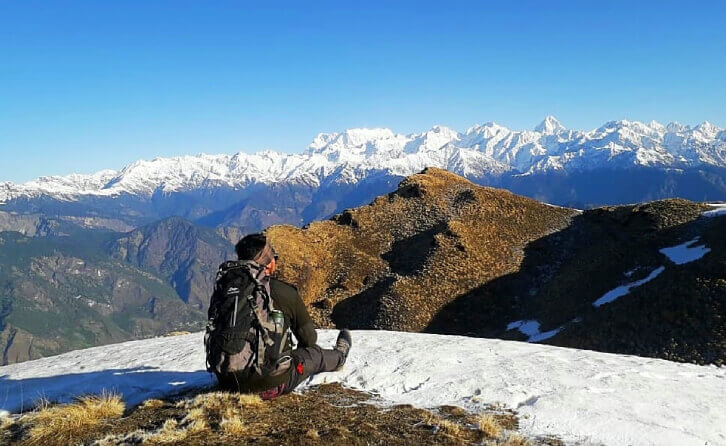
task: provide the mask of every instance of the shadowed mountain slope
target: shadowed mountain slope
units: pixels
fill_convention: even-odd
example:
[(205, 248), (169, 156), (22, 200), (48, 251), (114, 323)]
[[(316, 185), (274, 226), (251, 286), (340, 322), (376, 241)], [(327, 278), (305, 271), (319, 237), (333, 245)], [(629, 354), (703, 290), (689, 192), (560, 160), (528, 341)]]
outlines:
[(682, 200), (667, 200), (634, 206), (595, 209), (575, 217), (567, 229), (535, 241), (525, 247), (525, 257), (519, 271), (485, 283), (462, 295), (441, 311), (427, 328), (430, 332), (454, 333), (510, 339), (542, 341), (556, 345), (657, 357), (688, 362), (722, 364), (726, 358), (726, 279), (726, 217), (705, 218), (700, 216), (705, 206)]

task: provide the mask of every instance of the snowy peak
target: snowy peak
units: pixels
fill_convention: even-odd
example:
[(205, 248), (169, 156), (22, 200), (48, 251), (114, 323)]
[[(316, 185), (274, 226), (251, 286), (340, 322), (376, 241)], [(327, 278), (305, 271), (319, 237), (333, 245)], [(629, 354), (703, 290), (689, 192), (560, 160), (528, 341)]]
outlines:
[(331, 148), (341, 150), (359, 148), (373, 142), (392, 138), (396, 135), (389, 129), (385, 128), (353, 128), (340, 133), (320, 133), (308, 147), (314, 153), (322, 153)]
[(438, 125), (423, 133), (401, 134), (386, 128), (356, 128), (337, 133), (319, 133), (302, 154), (288, 154), (266, 151), (253, 154), (185, 156), (136, 161), (119, 171), (106, 170), (94, 174), (43, 177), (23, 184), (0, 183), (0, 203), (18, 198), (48, 196), (63, 200), (73, 200), (83, 195), (112, 196), (127, 194), (150, 196), (157, 192), (171, 192), (213, 187), (243, 188), (254, 183), (271, 184), (282, 183), (303, 184), (316, 187), (322, 184), (355, 183), (372, 174), (385, 173), (398, 176), (408, 176), (428, 167), (444, 168), (471, 178), (498, 177), (508, 172), (519, 174), (560, 171), (565, 173), (603, 168), (624, 169), (640, 166), (664, 168), (690, 168), (702, 165), (726, 167), (726, 132), (707, 121), (692, 128), (672, 121), (666, 127), (654, 121), (647, 123), (624, 120), (611, 121), (592, 131), (567, 130), (554, 116), (548, 116), (532, 131), (519, 131), (491, 122), (473, 126), (462, 133), (450, 128)]
[(485, 138), (492, 138), (502, 134), (508, 134), (512, 132), (509, 129), (494, 122), (487, 122), (480, 125), (476, 125), (468, 129), (466, 133), (468, 135), (479, 135)]
[(676, 121), (674, 121), (667, 124), (666, 127), (667, 132), (672, 133), (677, 133), (685, 131), (689, 129), (689, 127), (683, 125)]
[(308, 150), (313, 153), (318, 152), (324, 147), (330, 143), (336, 136), (337, 138), (338, 133), (319, 133), (308, 146)]
[(556, 134), (567, 129), (553, 116), (549, 115), (538, 125), (533, 129), (537, 132), (545, 134)]
[(704, 122), (696, 126), (694, 130), (702, 135), (707, 138), (715, 138), (721, 129), (707, 121)]

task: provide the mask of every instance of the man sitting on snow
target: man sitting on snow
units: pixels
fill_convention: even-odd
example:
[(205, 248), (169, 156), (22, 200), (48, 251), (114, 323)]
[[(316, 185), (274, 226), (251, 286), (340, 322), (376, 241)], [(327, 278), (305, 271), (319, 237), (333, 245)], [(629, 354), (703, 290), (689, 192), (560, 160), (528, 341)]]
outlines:
[[(210, 301), (209, 320), (205, 342), (208, 370), (215, 373), (221, 386), (225, 389), (248, 393), (258, 393), (267, 400), (291, 391), (310, 376), (322, 372), (329, 372), (340, 368), (345, 362), (352, 343), (350, 332), (346, 329), (340, 332), (334, 349), (323, 349), (317, 345), (317, 334), (312, 320), (295, 287), (272, 277), (277, 265), (277, 256), (263, 234), (250, 234), (241, 239), (235, 246), (239, 261), (227, 261), (220, 266), (214, 292)], [(298, 340), (297, 348), (293, 350), (291, 334)]]

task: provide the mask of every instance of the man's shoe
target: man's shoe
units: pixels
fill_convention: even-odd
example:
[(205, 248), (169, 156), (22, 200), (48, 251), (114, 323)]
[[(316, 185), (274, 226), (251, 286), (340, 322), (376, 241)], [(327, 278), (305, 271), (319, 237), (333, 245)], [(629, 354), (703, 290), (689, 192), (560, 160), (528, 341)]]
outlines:
[(343, 354), (344, 358), (347, 358), (349, 352), (352, 345), (352, 339), (350, 331), (346, 329), (340, 330), (336, 343), (335, 350), (339, 351)]

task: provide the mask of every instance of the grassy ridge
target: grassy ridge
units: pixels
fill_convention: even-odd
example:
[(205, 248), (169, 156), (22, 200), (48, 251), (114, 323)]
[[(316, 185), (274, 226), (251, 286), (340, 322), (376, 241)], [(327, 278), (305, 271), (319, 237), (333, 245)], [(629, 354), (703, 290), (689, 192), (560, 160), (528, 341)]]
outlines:
[(135, 444), (156, 445), (296, 444), (405, 445), (413, 444), (436, 445), (478, 444), (518, 446), (533, 445), (561, 445), (556, 438), (527, 438), (518, 433), (518, 419), (516, 413), (493, 406), (478, 414), (471, 414), (457, 407), (446, 406), (431, 410), (417, 409), (406, 405), (383, 409), (370, 401), (371, 395), (344, 388), (336, 384), (325, 384), (302, 393), (287, 395), (265, 403), (258, 396), (221, 392), (208, 392), (173, 400), (149, 400), (125, 413), (122, 399), (113, 395), (82, 397), (75, 403), (56, 406), (44, 404), (34, 411), (14, 419), (6, 419), (0, 426), (0, 439), (10, 445), (51, 445), (74, 444), (115, 445)]

